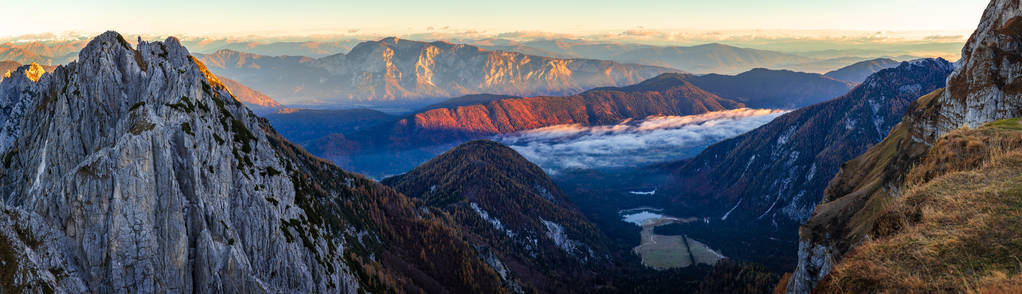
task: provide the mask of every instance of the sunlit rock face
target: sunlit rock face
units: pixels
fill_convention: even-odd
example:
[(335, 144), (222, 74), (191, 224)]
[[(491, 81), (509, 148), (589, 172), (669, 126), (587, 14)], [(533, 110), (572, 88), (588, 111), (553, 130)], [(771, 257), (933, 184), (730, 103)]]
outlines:
[(809, 221), (800, 228), (801, 241), (797, 267), (788, 287), (790, 293), (803, 293), (810, 291), (842, 257), (869, 236), (865, 231), (876, 216), (869, 212), (882, 209), (886, 199), (900, 196), (905, 173), (937, 139), (953, 130), (964, 126), (975, 127), (991, 121), (1022, 116), (1022, 71), (1022, 9), (1018, 0), (993, 0), (989, 4), (977, 29), (963, 48), (962, 58), (956, 65), (955, 71), (949, 76), (946, 89), (921, 98), (914, 103), (904, 118), (887, 139), (858, 158), (848, 162), (831, 183)]
[(376, 42), (366, 42), (358, 45), (347, 54), (324, 57), (313, 64), (318, 67), (325, 69), (332, 74), (347, 78), (352, 83), (347, 95), (353, 98), (360, 98), (390, 100), (407, 97), (449, 97), (480, 93), (497, 93), (510, 95), (567, 94), (595, 87), (633, 84), (669, 70), (664, 68), (620, 64), (595, 60), (570, 60), (526, 55), (514, 52), (484, 50), (473, 46), (443, 42), (428, 43), (394, 38), (387, 38)]
[(347, 103), (355, 101), (366, 102), (411, 102), (485, 93), (524, 96), (549, 95), (572, 95), (595, 87), (620, 86), (634, 84), (667, 72), (678, 72), (678, 70), (662, 67), (618, 63), (609, 61), (582, 59), (563, 59), (522, 54), (515, 52), (485, 50), (475, 46), (438, 41), (429, 43), (395, 38), (388, 38), (377, 41), (364, 42), (354, 47), (349, 53), (332, 55), (316, 59), (290, 56), (271, 57), (226, 50), (199, 56), (216, 73), (257, 88), (278, 100), (286, 102)]
[(1022, 74), (1022, 10), (1018, 1), (1004, 0), (996, 0), (991, 2), (985, 12), (978, 28), (963, 48), (962, 57), (958, 64), (959, 68), (949, 77), (947, 91), (934, 101), (934, 107), (939, 107), (940, 111), (933, 112), (931, 116), (926, 117), (925, 127), (932, 132), (931, 140), (961, 126), (975, 127), (983, 123), (995, 120), (1022, 116), (1022, 79), (1018, 79)]
[(3, 202), (0, 218), (0, 247), (9, 247), (13, 257), (4, 263), (6, 269), (15, 269), (9, 285), (54, 289), (70, 292), (152, 292), (156, 291), (297, 292), (352, 291), (358, 287), (342, 260), (319, 255), (343, 246), (326, 238), (313, 239), (309, 245), (287, 241), (281, 225), (282, 220), (306, 218), (306, 212), (294, 205), (296, 192), (285, 172), (291, 164), (275, 150), (256, 117), (233, 98), (227, 90), (172, 37), (163, 42), (140, 42), (134, 50), (117, 33), (108, 32), (91, 41), (76, 61), (47, 74), (37, 65), (23, 66), (0, 84), (0, 152), (3, 156), (0, 192)]
[(29, 67), (25, 72), (25, 75), (28, 79), (34, 81), (32, 82), (37, 82), (42, 76), (46, 72), (41, 65), (34, 63), (31, 63)]

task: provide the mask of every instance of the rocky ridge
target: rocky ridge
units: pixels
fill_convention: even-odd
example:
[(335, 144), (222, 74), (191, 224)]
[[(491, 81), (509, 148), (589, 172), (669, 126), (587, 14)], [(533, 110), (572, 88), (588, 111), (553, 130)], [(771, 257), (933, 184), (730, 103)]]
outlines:
[(1022, 82), (1017, 77), (1022, 75), (1022, 54), (1018, 49), (1022, 44), (1022, 10), (1017, 0), (992, 0), (987, 7), (978, 27), (962, 50), (962, 58), (948, 80), (946, 89), (936, 91), (915, 101), (902, 121), (884, 141), (845, 165), (828, 187), (822, 200), (807, 223), (800, 228), (801, 239), (798, 254), (798, 266), (788, 284), (787, 292), (806, 293), (812, 290), (849, 251), (870, 238), (870, 230), (891, 200), (901, 197), (905, 187), (905, 175), (941, 137), (961, 127), (975, 128), (986, 122), (1022, 116)]

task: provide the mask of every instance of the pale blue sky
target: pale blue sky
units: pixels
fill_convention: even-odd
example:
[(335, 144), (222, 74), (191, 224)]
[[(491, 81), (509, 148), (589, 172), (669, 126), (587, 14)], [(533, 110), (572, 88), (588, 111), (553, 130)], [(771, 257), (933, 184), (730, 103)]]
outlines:
[(49, 32), (96, 32), (113, 29), (129, 34), (213, 35), (262, 34), (297, 35), (334, 32), (343, 33), (351, 31), (400, 34), (426, 31), (428, 27), (483, 31), (489, 33), (517, 31), (538, 31), (568, 33), (592, 33), (628, 30), (640, 27), (661, 30), (841, 30), (955, 32), (967, 34), (974, 29), (988, 0), (641, 0), (619, 1), (591, 0), (561, 0), (479, 1), (457, 0), (425, 1), (354, 1), (298, 0), (269, 1), (161, 0), (146, 1), (134, 0), (58, 0), (14, 1), (2, 0), (0, 9), (5, 18), (0, 28), (0, 37)]

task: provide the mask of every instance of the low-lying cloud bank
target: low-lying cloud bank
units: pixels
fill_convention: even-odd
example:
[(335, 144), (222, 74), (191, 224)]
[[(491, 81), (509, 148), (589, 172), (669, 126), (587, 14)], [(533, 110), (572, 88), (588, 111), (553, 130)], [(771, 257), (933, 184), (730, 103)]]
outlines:
[(754, 129), (787, 112), (783, 110), (757, 109), (737, 109), (689, 116), (664, 116), (628, 121), (616, 125), (587, 127), (578, 125), (560, 125), (499, 136), (494, 139), (510, 146), (528, 159), (551, 173), (569, 169), (614, 168), (639, 166), (693, 157), (709, 145)]

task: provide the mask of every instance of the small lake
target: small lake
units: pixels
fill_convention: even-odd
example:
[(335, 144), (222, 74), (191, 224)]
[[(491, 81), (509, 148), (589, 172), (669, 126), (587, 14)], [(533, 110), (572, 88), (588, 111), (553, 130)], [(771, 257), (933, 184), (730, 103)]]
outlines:
[(712, 249), (708, 245), (690, 238), (686, 235), (662, 235), (654, 233), (654, 227), (675, 223), (689, 223), (701, 220), (694, 217), (680, 218), (663, 214), (661, 209), (644, 207), (619, 211), (623, 221), (642, 227), (640, 246), (633, 247), (633, 252), (640, 256), (644, 265), (659, 270), (674, 268), (682, 268), (697, 264), (713, 265), (726, 257)]

